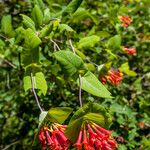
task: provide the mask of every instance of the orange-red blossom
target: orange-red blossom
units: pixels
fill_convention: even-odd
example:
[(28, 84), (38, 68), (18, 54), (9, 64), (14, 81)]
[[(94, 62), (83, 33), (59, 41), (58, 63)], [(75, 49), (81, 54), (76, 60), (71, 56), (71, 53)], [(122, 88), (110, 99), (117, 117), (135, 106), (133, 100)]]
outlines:
[(123, 73), (119, 71), (112, 69), (110, 69), (107, 74), (108, 75), (100, 76), (100, 80), (104, 85), (108, 80), (111, 84), (116, 85), (117, 85), (121, 83), (123, 79)]
[(88, 123), (84, 126), (83, 130), (81, 127), (76, 143), (73, 145), (76, 149), (77, 150), (82, 150), (83, 147), (84, 149), (85, 150), (115, 150), (117, 148), (117, 144), (115, 140), (111, 138), (111, 133), (110, 131), (105, 129), (94, 123)]
[(131, 23), (132, 21), (131, 17), (127, 16), (120, 16), (118, 17), (120, 21), (121, 21), (123, 26), (127, 28)]
[(51, 150), (68, 150), (69, 144), (70, 142), (68, 138), (64, 135), (64, 131), (66, 127), (65, 125), (56, 124), (52, 124), (50, 127), (46, 126), (40, 129), (39, 133), (38, 134), (38, 138), (41, 143), (42, 147), (42, 150), (46, 150), (46, 148), (49, 148)]

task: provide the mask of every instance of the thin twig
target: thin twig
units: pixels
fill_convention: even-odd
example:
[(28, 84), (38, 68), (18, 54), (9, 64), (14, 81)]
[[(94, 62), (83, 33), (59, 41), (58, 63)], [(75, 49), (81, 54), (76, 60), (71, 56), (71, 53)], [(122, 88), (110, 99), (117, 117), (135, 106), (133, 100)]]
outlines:
[(71, 39), (69, 39), (69, 43), (74, 54), (76, 54), (74, 46), (73, 47)]
[(6, 59), (1, 57), (0, 58), (1, 59), (7, 64), (15, 69), (17, 69), (17, 67)]
[[(80, 107), (82, 107), (83, 106), (82, 101), (82, 78), (80, 74), (79, 75), (79, 97)], [(75, 49), (72, 43), (71, 39), (70, 38), (69, 43), (74, 54), (76, 54)]]
[(56, 46), (58, 50), (61, 50), (57, 43), (51, 39), (50, 41)]
[(0, 33), (0, 37), (4, 38), (4, 39), (8, 40), (8, 38), (1, 34)]
[(79, 75), (79, 97), (80, 107), (82, 107), (82, 78), (80, 74)]
[(10, 147), (19, 143), (21, 141), (16, 141), (8, 145), (4, 148), (1, 150), (6, 150), (10, 148)]
[(34, 78), (32, 74), (32, 71), (31, 73), (31, 81), (32, 87), (32, 91), (34, 95), (38, 106), (41, 112), (43, 112), (43, 110), (40, 105), (40, 103), (38, 99), (37, 94), (36, 95), (34, 84), (35, 86), (34, 82)]
[(86, 60), (97, 67), (99, 66), (97, 64), (93, 62), (88, 59), (86, 59)]

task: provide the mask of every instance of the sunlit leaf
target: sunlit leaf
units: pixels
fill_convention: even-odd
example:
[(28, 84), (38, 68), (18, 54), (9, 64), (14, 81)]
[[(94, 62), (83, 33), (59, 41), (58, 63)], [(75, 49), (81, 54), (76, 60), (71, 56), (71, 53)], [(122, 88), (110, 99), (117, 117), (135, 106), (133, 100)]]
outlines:
[(78, 44), (78, 48), (85, 48), (94, 47), (96, 43), (98, 43), (100, 39), (98, 36), (94, 35), (91, 36), (82, 38), (79, 42)]
[[(39, 72), (35, 74), (34, 79), (34, 88), (37, 89), (42, 90), (40, 91), (44, 94), (42, 95), (46, 95), (47, 89), (47, 84), (43, 73), (41, 72)], [(31, 77), (29, 76), (25, 76), (23, 80), (24, 82), (24, 90), (26, 91), (32, 88), (31, 79)]]
[(1, 22), (1, 31), (5, 34), (11, 37), (14, 35), (14, 32), (12, 24), (12, 19), (11, 15), (5, 15), (7, 16), (3, 16)]
[(37, 27), (38, 25), (38, 27), (42, 25), (43, 19), (43, 14), (39, 6), (37, 5), (36, 4), (32, 11), (32, 15), (33, 19), (36, 24)]
[[(90, 93), (91, 94), (92, 94), (96, 96), (104, 98), (112, 98), (111, 95), (111, 94), (106, 88), (97, 78), (92, 72), (88, 71), (82, 78), (82, 89)], [(79, 80), (77, 80), (77, 81), (79, 85)]]
[(115, 49), (115, 50), (120, 48), (121, 44), (121, 39), (120, 35), (116, 35), (112, 37), (108, 40), (107, 45), (108, 49)]
[(120, 71), (128, 75), (129, 76), (136, 76), (137, 74), (137, 73), (131, 70), (130, 70), (128, 62), (127, 62), (123, 64), (122, 64), (120, 68), (119, 69)]
[(23, 19), (23, 25), (24, 23), (25, 27), (30, 28), (34, 31), (35, 31), (35, 24), (31, 18), (23, 14), (21, 14), (21, 15)]

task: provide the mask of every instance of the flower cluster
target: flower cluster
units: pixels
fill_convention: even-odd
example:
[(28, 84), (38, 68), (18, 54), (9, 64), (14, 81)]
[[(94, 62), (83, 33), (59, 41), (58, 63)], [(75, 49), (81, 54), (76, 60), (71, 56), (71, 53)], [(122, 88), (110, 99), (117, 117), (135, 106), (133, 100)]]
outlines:
[(85, 150), (115, 150), (117, 148), (117, 144), (115, 140), (111, 138), (111, 132), (105, 129), (94, 123), (87, 123), (84, 127), (83, 131), (82, 128), (79, 133), (79, 135), (75, 144), (73, 145), (76, 149), (77, 150), (82, 150), (82, 146), (84, 149)]
[(46, 126), (42, 127), (39, 132), (38, 134), (38, 138), (41, 143), (42, 147), (42, 150), (46, 150), (47, 146), (50, 150), (68, 150), (68, 149), (70, 142), (68, 138), (64, 135), (64, 131), (66, 127), (65, 125), (55, 124), (57, 123), (53, 124), (50, 127)]
[(123, 26), (126, 27), (127, 27), (131, 24), (132, 20), (129, 16), (120, 16), (118, 17), (120, 21), (121, 21)]
[(110, 69), (108, 72), (108, 74), (103, 76), (100, 76), (100, 80), (104, 85), (108, 80), (111, 84), (116, 85), (117, 85), (121, 83), (123, 79), (123, 73), (119, 71), (113, 70), (115, 69)]
[(123, 47), (123, 51), (129, 55), (136, 55), (136, 49), (135, 48), (131, 48)]

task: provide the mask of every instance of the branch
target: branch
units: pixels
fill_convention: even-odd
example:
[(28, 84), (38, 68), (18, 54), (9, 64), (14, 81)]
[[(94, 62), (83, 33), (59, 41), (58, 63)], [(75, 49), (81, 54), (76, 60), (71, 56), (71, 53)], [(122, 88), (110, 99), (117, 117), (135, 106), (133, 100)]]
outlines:
[(6, 59), (0, 56), (0, 60), (1, 58), (4, 62), (5, 63), (15, 69), (17, 69), (17, 66), (16, 66)]
[(74, 46), (73, 47), (71, 39), (69, 39), (69, 43), (74, 54), (76, 54)]
[(12, 146), (19, 143), (21, 141), (16, 141), (8, 145), (4, 148), (1, 150), (6, 150), (10, 148)]
[(97, 67), (98, 67), (98, 65), (90, 60), (91, 59), (86, 59), (86, 60)]
[(80, 74), (79, 75), (79, 97), (80, 107), (84, 106), (82, 104), (82, 78)]
[[(53, 43), (55, 47), (57, 47), (58, 50), (61, 50), (57, 43), (51, 39), (50, 41)], [(54, 49), (55, 49), (55, 48), (54, 47)]]
[(34, 95), (38, 106), (41, 112), (43, 112), (43, 110), (40, 105), (40, 103), (38, 99), (37, 94), (36, 95), (34, 84), (35, 86), (34, 82), (34, 78), (31, 72), (31, 81), (32, 87), (32, 91)]

